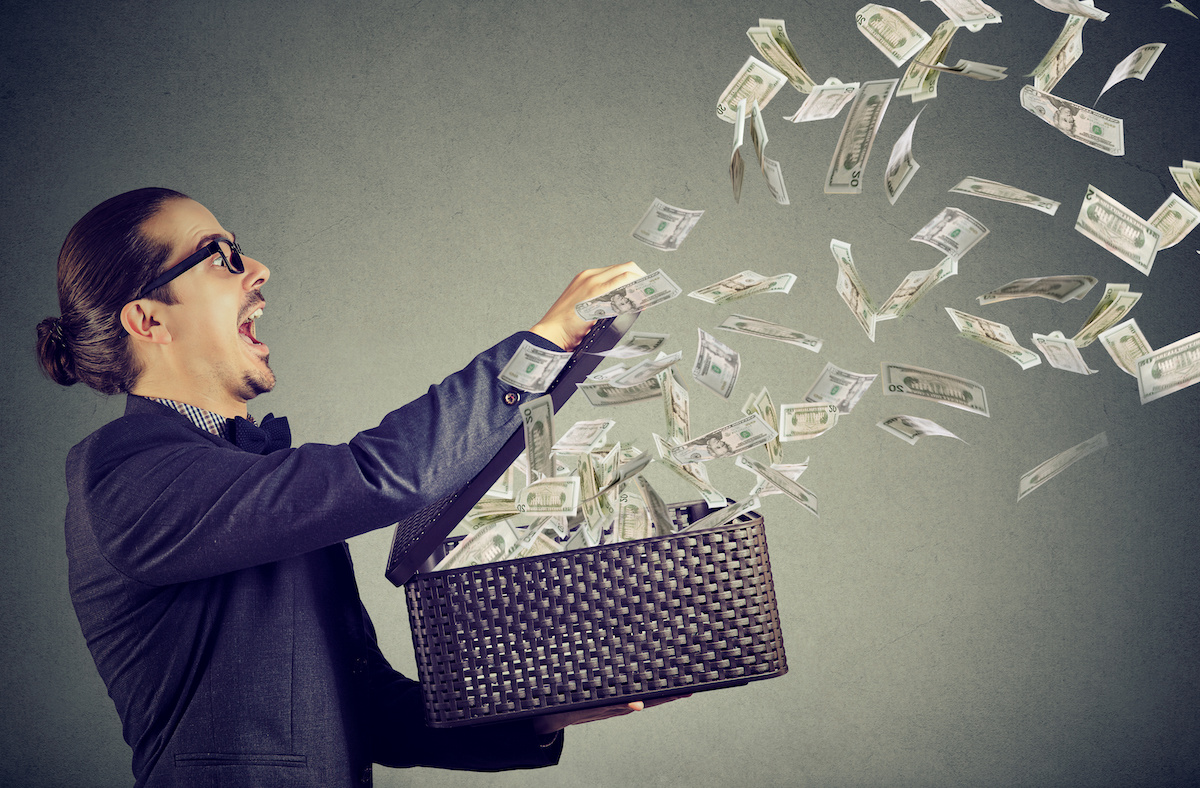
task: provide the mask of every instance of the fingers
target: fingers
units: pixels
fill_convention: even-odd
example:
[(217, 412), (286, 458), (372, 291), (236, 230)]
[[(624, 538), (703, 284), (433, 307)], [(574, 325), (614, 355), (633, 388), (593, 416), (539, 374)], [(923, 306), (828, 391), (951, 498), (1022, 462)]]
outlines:
[(583, 321), (575, 311), (576, 305), (601, 295), (645, 275), (637, 263), (629, 262), (582, 271), (574, 277), (566, 289), (542, 319), (530, 329), (566, 350), (574, 349), (595, 321)]

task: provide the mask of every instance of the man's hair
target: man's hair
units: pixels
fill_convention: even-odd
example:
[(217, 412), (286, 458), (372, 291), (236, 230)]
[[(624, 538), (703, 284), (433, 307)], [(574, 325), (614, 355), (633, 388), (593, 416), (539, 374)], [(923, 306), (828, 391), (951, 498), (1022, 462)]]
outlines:
[[(133, 354), (130, 338), (121, 324), (120, 313), (125, 304), (137, 298), (142, 288), (155, 278), (170, 254), (170, 245), (146, 238), (141, 227), (169, 200), (186, 199), (186, 195), (165, 188), (136, 189), (113, 197), (92, 208), (69, 232), (57, 260), (57, 286), (61, 317), (43, 319), (37, 326), (36, 354), (45, 375), (65, 387), (81, 382), (107, 395), (131, 391), (141, 371)], [(169, 304), (176, 303), (168, 284), (153, 291), (147, 297)]]

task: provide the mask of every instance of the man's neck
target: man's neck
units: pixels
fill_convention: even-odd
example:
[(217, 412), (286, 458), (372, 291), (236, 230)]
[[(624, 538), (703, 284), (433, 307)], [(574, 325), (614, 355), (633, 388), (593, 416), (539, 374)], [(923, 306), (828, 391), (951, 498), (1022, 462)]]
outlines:
[(190, 405), (215, 413), (226, 418), (248, 417), (247, 402), (236, 400), (230, 397), (217, 397), (191, 389), (184, 389), (151, 381), (139, 381), (131, 391), (132, 394), (148, 398), (160, 398)]

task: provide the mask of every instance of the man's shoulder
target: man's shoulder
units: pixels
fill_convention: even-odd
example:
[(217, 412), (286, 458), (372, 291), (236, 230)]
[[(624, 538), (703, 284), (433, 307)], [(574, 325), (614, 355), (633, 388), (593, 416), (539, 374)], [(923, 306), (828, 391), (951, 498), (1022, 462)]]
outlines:
[(89, 456), (101, 456), (108, 460), (135, 450), (162, 449), (172, 445), (190, 445), (231, 446), (226, 440), (196, 427), (186, 417), (169, 407), (145, 398), (129, 394), (125, 414), (99, 428), (73, 447), (68, 456), (68, 466)]

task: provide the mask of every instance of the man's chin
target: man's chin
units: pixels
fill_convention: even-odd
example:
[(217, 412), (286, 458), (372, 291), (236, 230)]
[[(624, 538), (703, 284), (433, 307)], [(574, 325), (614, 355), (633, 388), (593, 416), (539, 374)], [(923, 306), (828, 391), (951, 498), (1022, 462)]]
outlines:
[(277, 379), (268, 364), (269, 357), (263, 357), (264, 370), (246, 374), (243, 379), (243, 384), (245, 399), (249, 400), (261, 394), (267, 393), (273, 389)]

